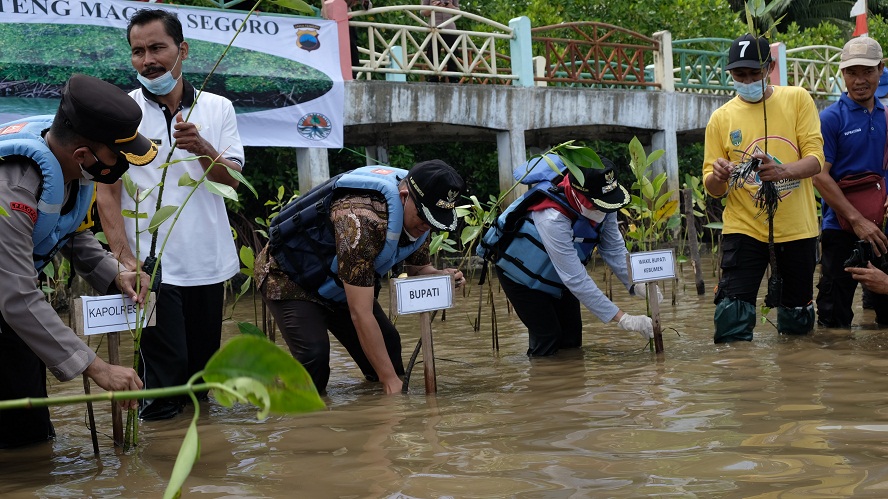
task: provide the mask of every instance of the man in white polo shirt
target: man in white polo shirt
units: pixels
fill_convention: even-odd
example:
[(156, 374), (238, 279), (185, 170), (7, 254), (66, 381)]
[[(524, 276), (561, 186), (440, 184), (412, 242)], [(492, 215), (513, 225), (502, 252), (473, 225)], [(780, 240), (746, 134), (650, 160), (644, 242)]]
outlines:
[[(225, 168), (240, 171), (245, 158), (231, 101), (204, 91), (196, 103), (196, 90), (182, 78), (182, 63), (189, 56), (189, 47), (183, 36), (181, 23), (175, 15), (163, 10), (142, 9), (132, 16), (127, 31), (132, 63), (142, 87), (129, 94), (141, 107), (144, 116), (140, 132), (158, 144), (159, 153), (152, 165), (130, 175), (141, 191), (146, 191), (159, 184), (163, 170), (157, 168), (166, 161), (174, 143), (171, 161), (199, 155), (199, 160), (177, 162), (168, 167), (162, 193), (157, 187), (138, 205), (138, 211), (147, 212), (148, 218), (140, 219), (138, 236), (136, 232), (136, 218), (122, 218), (121, 210), (136, 210), (135, 201), (123, 192), (121, 182), (99, 189), (99, 209), (104, 230), (112, 250), (129, 269), (135, 269), (148, 258), (155, 256), (161, 259), (161, 285), (157, 299), (157, 326), (143, 331), (141, 342), (141, 372), (146, 388), (157, 388), (184, 384), (194, 373), (202, 369), (220, 344), (224, 282), (239, 272), (239, 263), (223, 199), (201, 187), (188, 199), (191, 187), (177, 185), (179, 178), (186, 172), (194, 179), (199, 179), (209, 169), (207, 179), (234, 187), (239, 183)], [(184, 400), (176, 399), (143, 400), (139, 416), (147, 420), (172, 418), (182, 410)], [(156, 236), (156, 245), (146, 228), (158, 205), (158, 194), (161, 206), (185, 206), (171, 232), (172, 217), (161, 225)]]

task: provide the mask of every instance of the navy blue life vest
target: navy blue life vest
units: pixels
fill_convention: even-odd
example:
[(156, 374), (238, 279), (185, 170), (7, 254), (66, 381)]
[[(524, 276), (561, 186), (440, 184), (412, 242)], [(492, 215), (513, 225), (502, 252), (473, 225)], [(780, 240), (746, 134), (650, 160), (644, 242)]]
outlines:
[(509, 278), (529, 288), (542, 291), (559, 298), (566, 288), (551, 262), (528, 210), (546, 197), (556, 202), (572, 214), (573, 222), (572, 226), (574, 246), (581, 261), (584, 265), (588, 262), (600, 238), (600, 226), (584, 217), (569, 205), (561, 190), (548, 180), (542, 180), (509, 206), (497, 219), (495, 224), (488, 229), (477, 249), (478, 255), (497, 265)]
[(35, 268), (38, 272), (43, 269), (70, 236), (76, 233), (90, 209), (95, 186), (93, 182), (81, 179), (77, 197), (71, 210), (61, 215), (65, 197), (65, 183), (61, 166), (46, 144), (40, 133), (51, 125), (54, 117), (50, 115), (43, 115), (0, 125), (0, 157), (23, 156), (29, 158), (39, 166), (42, 176), (42, 183), (37, 208), (37, 219), (34, 225), (32, 237), (34, 247), (33, 254)]
[(339, 197), (344, 193), (381, 193), (385, 198), (388, 210), (388, 222), (385, 246), (374, 261), (376, 275), (381, 276), (421, 247), (429, 234), (424, 234), (409, 245), (399, 246), (404, 220), (404, 214), (398, 188), (400, 182), (407, 174), (406, 170), (389, 167), (374, 166), (360, 168), (334, 177), (288, 204), (272, 222), (269, 234), (270, 252), (282, 270), (303, 289), (325, 300), (340, 303), (346, 302), (343, 286), (337, 275), (338, 264), (335, 243), (335, 236), (330, 218), (330, 206), (333, 199)]

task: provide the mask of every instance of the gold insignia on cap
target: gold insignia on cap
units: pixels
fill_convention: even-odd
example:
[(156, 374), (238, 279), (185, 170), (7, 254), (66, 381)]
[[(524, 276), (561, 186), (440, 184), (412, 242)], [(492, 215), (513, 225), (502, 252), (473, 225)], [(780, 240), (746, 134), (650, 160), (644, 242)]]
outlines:
[(127, 152), (123, 152), (123, 155), (129, 163), (139, 166), (144, 166), (151, 162), (156, 156), (158, 151), (156, 145), (152, 142), (151, 147), (147, 153), (143, 155), (139, 155)]
[(425, 195), (423, 191), (419, 188), (414, 178), (412, 176), (409, 180), (412, 187), (415, 191), (420, 197), (424, 197)]

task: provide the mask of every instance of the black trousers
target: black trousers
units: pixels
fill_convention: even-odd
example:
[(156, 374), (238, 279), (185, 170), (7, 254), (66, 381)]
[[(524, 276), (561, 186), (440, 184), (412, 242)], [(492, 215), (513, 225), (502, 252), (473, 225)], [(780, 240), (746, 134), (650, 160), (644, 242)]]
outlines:
[(579, 348), (582, 343), (582, 325), (580, 304), (577, 298), (568, 291), (564, 291), (561, 298), (556, 298), (544, 292), (531, 289), (508, 278), (499, 268), (495, 267), (502, 287), (521, 321), (528, 327), (529, 343), (528, 356), (545, 356), (555, 354), (560, 348)]
[[(722, 243), (723, 255), (721, 264), (722, 276), (715, 299), (716, 304), (725, 298), (738, 299), (755, 305), (759, 289), (769, 262), (769, 253), (768, 244), (742, 234), (728, 234), (723, 237)], [(787, 308), (806, 307), (813, 299), (813, 275), (816, 264), (816, 237), (798, 240), (775, 244), (775, 259), (783, 284), (780, 306)]]
[[(378, 377), (362, 348), (347, 305), (342, 304), (329, 308), (316, 303), (300, 300), (272, 300), (263, 298), (275, 319), (294, 358), (304, 366), (310, 375), (319, 393), (325, 393), (330, 374), (330, 342), (327, 330), (342, 344), (368, 380), (378, 382)], [(401, 341), (398, 331), (385, 314), (378, 302), (374, 300), (373, 314), (380, 327), (388, 355), (397, 375), (401, 376), (405, 373), (401, 354)]]
[[(859, 283), (851, 277), (849, 273), (844, 270), (844, 262), (850, 257), (855, 243), (858, 239), (855, 234), (841, 230), (825, 229), (821, 235), (821, 275), (817, 285), (818, 291), (816, 300), (818, 323), (827, 327), (850, 327), (854, 316), (852, 306), (854, 295)], [(888, 324), (888, 296), (871, 292), (870, 301), (876, 314), (876, 322), (883, 325)]]
[[(30, 397), (43, 398), (47, 397), (46, 380), (46, 366), (30, 349), (0, 316), (0, 400), (6, 400)], [(52, 439), (55, 434), (51, 422), (48, 408), (0, 410), (0, 448), (9, 448), (42, 442)]]
[[(185, 287), (163, 284), (157, 294), (156, 326), (143, 329), (141, 341), (141, 355), (140, 372), (145, 388), (159, 388), (184, 384), (195, 373), (203, 369), (209, 358), (220, 348), (224, 293), (223, 283)], [(168, 411), (170, 405), (182, 405), (186, 398), (143, 400), (141, 411), (142, 418), (151, 419), (158, 410)]]

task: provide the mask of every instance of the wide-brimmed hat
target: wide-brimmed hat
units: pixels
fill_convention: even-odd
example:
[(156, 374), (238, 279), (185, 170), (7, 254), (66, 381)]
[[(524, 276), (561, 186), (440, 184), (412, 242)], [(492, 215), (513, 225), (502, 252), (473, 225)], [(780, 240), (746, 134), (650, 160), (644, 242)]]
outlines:
[(81, 136), (107, 146), (132, 165), (142, 166), (151, 162), (157, 154), (157, 145), (137, 132), (142, 118), (142, 111), (136, 102), (122, 90), (114, 85), (97, 78), (81, 74), (75, 74), (68, 81), (63, 90), (59, 113), (65, 125)]
[(584, 179), (581, 185), (571, 174), (569, 181), (571, 188), (591, 201), (599, 211), (607, 213), (614, 212), (627, 205), (630, 201), (630, 193), (616, 180), (616, 167), (612, 161), (604, 157), (600, 157), (605, 168), (597, 169), (581, 167)]
[(409, 191), (423, 218), (432, 226), (440, 230), (455, 231), (457, 224), (456, 203), (459, 197), (465, 190), (465, 183), (460, 175), (451, 166), (440, 160), (431, 160), (416, 164), (410, 169), (406, 179)]
[(729, 70), (740, 68), (746, 68), (761, 69), (771, 61), (770, 52), (770, 46), (766, 37), (756, 37), (750, 34), (746, 34), (733, 41), (729, 50), (728, 63), (724, 69)]

